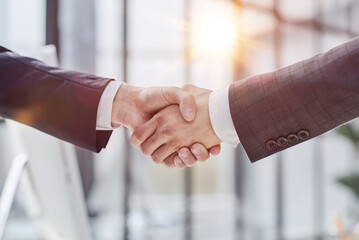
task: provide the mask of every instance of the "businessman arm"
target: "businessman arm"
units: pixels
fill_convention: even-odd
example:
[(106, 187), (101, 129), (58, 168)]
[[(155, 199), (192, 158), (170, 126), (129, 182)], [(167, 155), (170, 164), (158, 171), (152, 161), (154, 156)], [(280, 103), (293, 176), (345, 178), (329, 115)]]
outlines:
[[(255, 76), (233, 83), (229, 88), (228, 92), (221, 93), (217, 91), (213, 92), (209, 100), (209, 115), (212, 131), (204, 132), (201, 136), (197, 136), (196, 141), (202, 141), (206, 147), (206, 141), (213, 131), (220, 140), (235, 146), (241, 142), (250, 160), (254, 162), (278, 152), (301, 143), (328, 131), (359, 116), (359, 38), (356, 38), (329, 51), (273, 72)], [(193, 134), (200, 134), (202, 133), (196, 130), (202, 126), (188, 125), (190, 131), (177, 129), (173, 134), (168, 134), (175, 140), (175, 135), (184, 137), (177, 140), (176, 149), (180, 145), (189, 146), (185, 140)], [(152, 137), (141, 133), (144, 131), (140, 128), (133, 138), (141, 138), (140, 143), (135, 144), (148, 154), (155, 147), (149, 148), (153, 144), (158, 147)], [(152, 157), (162, 159), (168, 152), (159, 156), (152, 151)], [(211, 113), (220, 112), (224, 120), (218, 120), (219, 116)], [(166, 136), (166, 131), (162, 131), (162, 136)], [(156, 134), (162, 130), (156, 128)], [(188, 135), (180, 135), (184, 132)], [(179, 161), (176, 156), (175, 162)]]
[(96, 121), (98, 104), (104, 90), (112, 79), (102, 78), (87, 74), (71, 71), (49, 66), (37, 60), (21, 56), (14, 53), (7, 49), (0, 47), (0, 115), (6, 118), (12, 119), (38, 129), (44, 132), (92, 151), (98, 152), (106, 145), (112, 131), (96, 131)]
[(334, 128), (359, 116), (359, 38), (355, 38), (326, 52), (276, 71), (248, 78), (230, 85), (229, 94), (230, 110), (237, 134), (251, 161), (254, 162), (320, 135)]
[[(134, 128), (136, 123), (146, 120), (148, 116), (170, 104), (179, 104), (182, 115), (188, 122), (194, 119), (196, 110), (195, 99), (191, 95), (177, 88), (152, 88), (146, 89), (132, 87), (113, 80), (92, 75), (71, 71), (49, 66), (35, 59), (20, 56), (0, 46), (0, 115), (31, 126), (56, 137), (92, 151), (98, 152), (106, 146), (113, 129), (121, 124)], [(127, 117), (131, 115), (133, 119)]]

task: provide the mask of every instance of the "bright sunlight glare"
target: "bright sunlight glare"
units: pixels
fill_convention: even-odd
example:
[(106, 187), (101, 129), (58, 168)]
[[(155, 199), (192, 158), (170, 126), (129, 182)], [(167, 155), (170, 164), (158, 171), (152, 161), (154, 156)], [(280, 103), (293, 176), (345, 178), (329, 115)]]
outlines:
[(194, 53), (202, 55), (223, 56), (232, 56), (236, 42), (239, 39), (238, 24), (236, 17), (235, 7), (231, 4), (221, 1), (214, 1), (199, 11), (198, 16), (194, 20), (191, 31), (192, 33), (192, 38), (194, 45)]

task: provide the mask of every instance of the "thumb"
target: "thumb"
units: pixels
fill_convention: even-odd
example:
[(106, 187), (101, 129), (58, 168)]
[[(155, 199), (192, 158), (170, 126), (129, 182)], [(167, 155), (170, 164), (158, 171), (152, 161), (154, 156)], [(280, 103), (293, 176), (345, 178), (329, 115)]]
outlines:
[(150, 107), (147, 103), (146, 105), (149, 106), (148, 111), (155, 112), (159, 111), (168, 106), (176, 104), (179, 105), (180, 110), (182, 117), (187, 121), (191, 121), (195, 119), (196, 113), (196, 100), (194, 96), (179, 88), (175, 87), (154, 87), (148, 89), (146, 101), (151, 102)]
[(186, 96), (183, 97), (180, 102), (180, 110), (181, 114), (186, 121), (190, 121), (189, 122), (194, 120), (196, 115), (196, 100), (194, 96), (186, 93)]

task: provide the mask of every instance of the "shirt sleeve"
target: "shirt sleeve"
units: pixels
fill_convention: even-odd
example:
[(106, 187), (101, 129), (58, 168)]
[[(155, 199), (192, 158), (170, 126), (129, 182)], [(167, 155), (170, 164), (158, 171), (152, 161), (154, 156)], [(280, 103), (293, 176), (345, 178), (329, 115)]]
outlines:
[(229, 95), (228, 97), (229, 86), (213, 91), (210, 96), (209, 103), (209, 113), (212, 126), (217, 136), (224, 142), (232, 146), (232, 147), (236, 147), (240, 142), (235, 129), (230, 111), (229, 102)]
[(117, 81), (111, 81), (107, 86), (102, 95), (99, 104), (97, 114), (96, 130), (104, 131), (113, 130), (114, 128), (112, 127), (111, 120), (113, 102), (115, 97), (118, 90), (121, 86), (123, 82)]

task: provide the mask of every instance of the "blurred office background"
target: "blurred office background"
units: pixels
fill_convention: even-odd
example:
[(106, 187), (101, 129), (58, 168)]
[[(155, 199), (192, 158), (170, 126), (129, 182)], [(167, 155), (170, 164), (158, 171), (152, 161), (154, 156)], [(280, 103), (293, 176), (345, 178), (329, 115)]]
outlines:
[[(44, 44), (55, 44), (58, 50), (60, 66), (125, 81), (138, 86), (195, 84), (202, 87), (216, 89), (252, 75), (277, 69), (331, 48), (355, 36), (359, 31), (359, 1), (341, 0), (254, 0), (240, 1), (232, 0), (57, 0), (0, 0), (0, 44), (23, 55), (34, 56)], [(334, 211), (339, 212), (348, 227), (353, 227), (359, 216), (352, 210), (358, 208), (355, 198), (349, 191), (337, 183), (336, 178), (358, 169), (358, 157), (350, 142), (333, 131), (313, 140), (254, 164), (250, 163), (241, 147), (234, 149), (224, 144), (220, 155), (187, 170), (170, 170), (155, 164), (130, 147), (126, 140), (127, 134), (123, 128), (113, 134), (108, 147), (97, 155), (78, 150), (79, 162), (94, 239), (174, 239), (219, 239), (223, 240), (294, 239), (322, 239), (336, 232), (329, 215)], [(11, 217), (6, 229), (5, 239), (39, 239), (23, 209), (22, 201), (27, 201), (19, 196), (11, 212)], [(6, 177), (11, 161), (5, 125), (0, 123), (0, 189)]]

